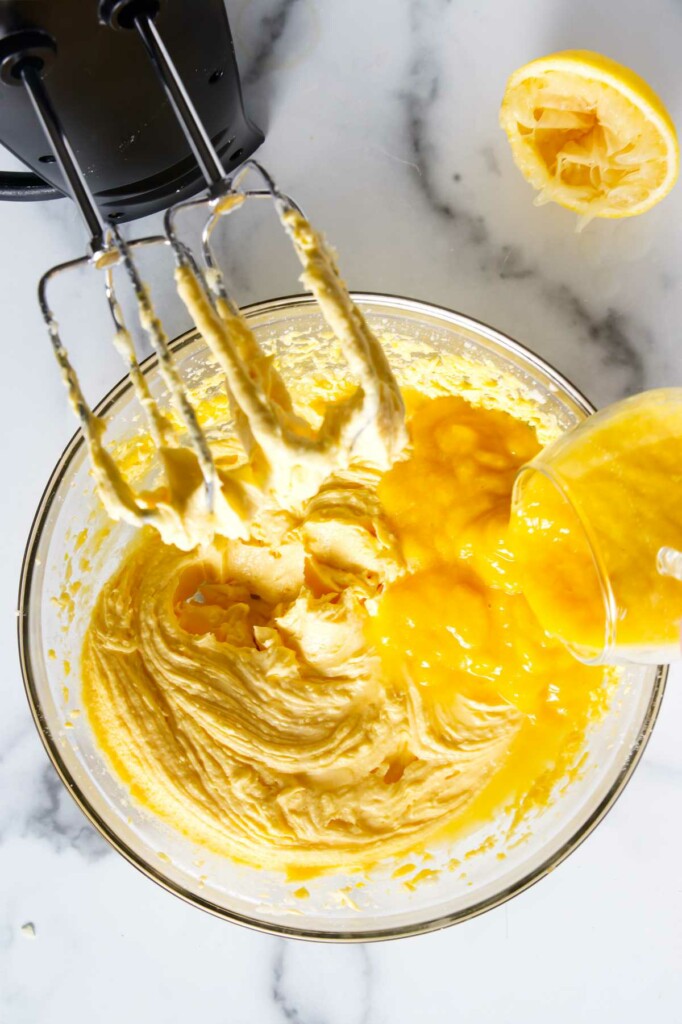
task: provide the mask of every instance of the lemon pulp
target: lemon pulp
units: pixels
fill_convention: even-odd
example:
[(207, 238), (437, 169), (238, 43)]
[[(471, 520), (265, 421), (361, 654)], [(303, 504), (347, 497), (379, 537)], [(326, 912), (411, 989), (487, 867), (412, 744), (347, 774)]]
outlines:
[(566, 51), (533, 61), (516, 71), (508, 81), (500, 112), (500, 122), (508, 137), (515, 162), (526, 179), (540, 192), (535, 203), (555, 202), (580, 214), (586, 220), (596, 217), (618, 218), (642, 213), (664, 197), (673, 186), (679, 171), (679, 148), (674, 124), (660, 98), (637, 74), (610, 59), (588, 51)]

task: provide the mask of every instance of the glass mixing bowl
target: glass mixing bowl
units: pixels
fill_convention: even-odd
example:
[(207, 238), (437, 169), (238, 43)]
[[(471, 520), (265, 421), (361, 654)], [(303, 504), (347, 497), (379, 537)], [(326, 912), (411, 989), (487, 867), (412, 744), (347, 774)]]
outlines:
[[(115, 568), (132, 529), (120, 524), (108, 524), (95, 494), (81, 435), (77, 433), (58, 462), (37, 511), (25, 553), (20, 589), (19, 641), (21, 662), (29, 703), (45, 748), (64, 784), (93, 825), (127, 859), (150, 878), (192, 904), (224, 918), (274, 933), (304, 938), (365, 941), (425, 932), (468, 919), (514, 896), (545, 875), (578, 846), (604, 816), (630, 778), (653, 727), (664, 690), (666, 669), (654, 666), (627, 666), (605, 716), (588, 731), (581, 773), (525, 828), (525, 840), (485, 849), (490, 828), (431, 851), (429, 882), (408, 888), (394, 861), (373, 871), (362, 887), (345, 872), (306, 881), (307, 899), (281, 875), (247, 867), (200, 849), (131, 801), (127, 791), (112, 774), (93, 741), (85, 715), (77, 713), (80, 688), (78, 667), (81, 642), (99, 587)], [(568, 382), (534, 355), (496, 331), (466, 317), (425, 303), (392, 297), (358, 294), (354, 295), (373, 329), (388, 339), (388, 350), (401, 383), (411, 383), (421, 367), (437, 378), (441, 353), (453, 353), (472, 369), (462, 373), (461, 386), (472, 392), (491, 394), (502, 377), (512, 383), (519, 398), (556, 432), (580, 422), (592, 408)], [(244, 312), (262, 344), (282, 356), (285, 373), (294, 338), (309, 353), (296, 363), (294, 377), (326, 369), (320, 362), (329, 338), (312, 298), (290, 297), (252, 306)], [(140, 431), (140, 415), (125, 379), (104, 399), (97, 411), (109, 420), (107, 437), (115, 441)], [(191, 331), (173, 343), (178, 365), (185, 379), (195, 384), (215, 372), (202, 339)], [(162, 392), (154, 358), (144, 364), (153, 391)], [(409, 351), (398, 354), (389, 341), (406, 339)], [(74, 601), (73, 579), (79, 573), (83, 584)], [(484, 849), (465, 860), (464, 856), (479, 845)], [(448, 870), (458, 860), (465, 866)]]

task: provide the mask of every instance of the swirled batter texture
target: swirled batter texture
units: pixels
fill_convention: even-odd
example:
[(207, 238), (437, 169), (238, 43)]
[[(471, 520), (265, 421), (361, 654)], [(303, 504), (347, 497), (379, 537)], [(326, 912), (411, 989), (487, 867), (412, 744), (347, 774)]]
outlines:
[(131, 794), (192, 839), (252, 864), (278, 869), (364, 866), (422, 845), (441, 832), (493, 817), (503, 808), (523, 812), (550, 799), (553, 787), (575, 760), (589, 720), (604, 706), (604, 673), (579, 665), (540, 628), (519, 589), (506, 539), (511, 487), (517, 468), (539, 448), (533, 428), (507, 414), (468, 404), (460, 398), (410, 396), (410, 445), (405, 458), (386, 472), (351, 462), (294, 511), (264, 505), (252, 522), (248, 539), (218, 537), (189, 553), (165, 544), (151, 527), (141, 532), (98, 598), (82, 657), (83, 699), (98, 741)]

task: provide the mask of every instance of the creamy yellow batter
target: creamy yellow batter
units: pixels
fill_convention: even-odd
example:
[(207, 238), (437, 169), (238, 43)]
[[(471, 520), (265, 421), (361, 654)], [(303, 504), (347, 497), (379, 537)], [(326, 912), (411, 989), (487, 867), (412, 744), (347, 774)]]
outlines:
[(581, 666), (543, 632), (519, 592), (500, 532), (516, 467), (538, 447), (533, 429), (504, 414), (471, 406), (457, 398), (427, 399), (411, 396), (413, 445), (410, 457), (385, 474), (357, 467), (329, 479), (298, 513), (263, 510), (248, 541), (219, 538), (190, 554), (163, 544), (155, 530), (143, 531), (101, 593), (86, 640), (82, 660), (83, 699), (98, 741), (134, 796), (193, 839), (249, 863), (283, 869), (363, 866), (424, 844), (436, 833), (489, 820), (504, 807), (521, 811), (548, 802), (553, 787), (573, 764), (589, 720), (604, 707), (604, 673)]
[[(325, 319), (339, 340), (347, 365), (359, 384), (347, 397), (329, 406), (317, 431), (296, 413), (280, 376), (258, 344), (246, 320), (223, 299), (212, 305), (203, 285), (188, 266), (180, 266), (176, 272), (177, 291), (222, 370), (245, 457), (237, 467), (213, 464), (214, 484), (209, 498), (197, 448), (208, 443), (197, 424), (188, 430), (195, 447), (177, 438), (168, 417), (162, 413), (136, 363), (132, 342), (126, 331), (120, 329), (114, 342), (127, 361), (136, 395), (145, 411), (163, 471), (163, 481), (153, 489), (135, 493), (104, 445), (105, 422), (89, 411), (73, 366), (63, 349), (58, 357), (72, 406), (81, 419), (98, 493), (110, 517), (137, 526), (152, 525), (166, 542), (187, 551), (212, 540), (215, 535), (246, 538), (264, 503), (290, 509), (311, 496), (332, 471), (346, 468), (352, 460), (379, 469), (387, 469), (400, 454), (406, 443), (403, 400), (382, 348), (351, 299), (338, 271), (333, 253), (301, 213), (288, 209), (279, 213), (304, 270), (300, 280), (313, 293)], [(153, 322), (161, 336), (164, 332), (147, 295), (139, 313), (143, 324)], [(164, 371), (172, 383), (179, 378), (171, 363)], [(239, 205), (243, 197), (236, 193), (231, 205)]]
[(98, 599), (82, 653), (83, 701), (98, 743), (132, 795), (190, 838), (251, 864), (293, 871), (365, 866), (509, 809), (519, 813), (548, 801), (555, 785), (575, 762), (588, 722), (605, 704), (604, 673), (577, 665), (538, 625), (519, 590), (505, 536), (512, 483), (518, 466), (539, 448), (533, 428), (511, 416), (452, 398), (411, 394), (408, 447), (403, 401), (381, 347), (347, 295), (328, 249), (299, 214), (284, 218), (304, 267), (304, 281), (317, 297), (359, 385), (329, 406), (315, 430), (305, 408), (295, 411), (272, 361), (261, 352), (244, 319), (223, 305), (213, 310), (190, 271), (178, 271), (178, 289), (224, 373), (244, 456), (213, 450), (221, 488), (215, 508), (206, 510), (195, 457), (186, 448), (167, 447), (165, 485), (137, 496), (100, 446), (101, 424), (93, 421), (89, 447), (107, 510), (131, 523), (147, 522)]

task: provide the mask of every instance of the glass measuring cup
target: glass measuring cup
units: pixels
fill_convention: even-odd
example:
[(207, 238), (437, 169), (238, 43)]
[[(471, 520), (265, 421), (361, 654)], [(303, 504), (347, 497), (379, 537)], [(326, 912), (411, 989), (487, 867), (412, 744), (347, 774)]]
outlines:
[(543, 627), (564, 642), (578, 659), (591, 663), (656, 662), (682, 659), (682, 387), (646, 391), (608, 407), (558, 439), (519, 472), (513, 492), (510, 537), (525, 595)]

